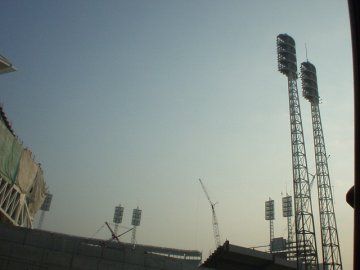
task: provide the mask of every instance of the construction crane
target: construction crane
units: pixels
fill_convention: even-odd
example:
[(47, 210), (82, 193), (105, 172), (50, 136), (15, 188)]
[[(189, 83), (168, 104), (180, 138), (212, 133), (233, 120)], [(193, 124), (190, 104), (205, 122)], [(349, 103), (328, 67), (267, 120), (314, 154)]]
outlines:
[(308, 61), (301, 64), (301, 77), (302, 81), (303, 95), (311, 104), (311, 109), (315, 154), (318, 195), (320, 217), (321, 237), (323, 260), (324, 269), (333, 270), (343, 270), (340, 247), (335, 214), (334, 204), (328, 165), (328, 157), (326, 151), (322, 125), (321, 120), (319, 104), (319, 97), (316, 72), (315, 66)]
[(215, 247), (217, 248), (221, 245), (221, 241), (220, 237), (218, 221), (216, 216), (215, 209), (215, 205), (218, 203), (213, 203), (201, 179), (199, 179), (199, 181), (204, 192), (210, 204), (212, 212), (212, 220), (213, 230), (215, 242)]

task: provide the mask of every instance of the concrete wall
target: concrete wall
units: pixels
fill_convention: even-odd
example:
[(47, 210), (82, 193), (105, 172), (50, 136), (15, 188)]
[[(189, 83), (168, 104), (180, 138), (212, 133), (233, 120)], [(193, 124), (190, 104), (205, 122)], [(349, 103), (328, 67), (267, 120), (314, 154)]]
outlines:
[(41, 270), (45, 269), (64, 270), (116, 270), (144, 270), (149, 269), (154, 270), (158, 269), (167, 270), (192, 270), (196, 269), (200, 262), (201, 258), (186, 259), (168, 257), (150, 254), (151, 246), (137, 245), (134, 250), (131, 245), (105, 242), (100, 240), (85, 238), (50, 232), (29, 229), (0, 224), (0, 270)]

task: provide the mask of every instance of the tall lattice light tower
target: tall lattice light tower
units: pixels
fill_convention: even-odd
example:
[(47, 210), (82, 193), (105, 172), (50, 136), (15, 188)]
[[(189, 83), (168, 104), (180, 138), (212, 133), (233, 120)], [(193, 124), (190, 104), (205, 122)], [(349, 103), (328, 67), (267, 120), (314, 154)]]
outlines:
[(282, 205), (283, 217), (285, 217), (287, 218), (288, 236), (288, 242), (291, 243), (294, 241), (293, 236), (292, 224), (292, 220), (291, 219), (293, 215), (292, 206), (292, 196), (288, 195), (282, 198)]
[(114, 234), (117, 235), (119, 225), (122, 221), (123, 217), (124, 207), (120, 206), (122, 205), (120, 203), (119, 205), (115, 207), (114, 215), (113, 219), (114, 225), (115, 223)]
[(49, 193), (47, 193), (44, 201), (40, 209), (41, 211), (41, 213), (39, 218), (38, 227), (36, 228), (41, 229), (44, 221), (45, 213), (46, 211), (47, 213), (50, 209), (51, 204), (53, 195)]
[(286, 196), (282, 198), (282, 213), (283, 217), (287, 218), (287, 226), (288, 234), (286, 246), (287, 252), (287, 259), (290, 260), (295, 260), (297, 259), (296, 252), (296, 242), (294, 239), (294, 235), (292, 218), (293, 214), (292, 200), (292, 196), (286, 194)]
[(286, 34), (279, 34), (277, 38), (278, 70), (288, 78), (289, 107), (290, 113), (291, 144), (292, 154), (293, 184), (295, 219), (297, 269), (319, 269), (318, 261), (316, 240), (313, 215), (307, 163), (301, 113), (297, 85), (297, 65), (295, 43), (293, 38)]
[(315, 154), (316, 170), (320, 220), (323, 261), (324, 269), (331, 270), (342, 270), (342, 265), (339, 241), (338, 236), (332, 192), (329, 173), (327, 157), (320, 113), (319, 104), (319, 98), (317, 81), (316, 70), (314, 65), (307, 61), (301, 64), (301, 75), (303, 92), (303, 96), (310, 102), (311, 106), (312, 123)]
[(270, 252), (272, 252), (272, 244), (274, 237), (274, 226), (273, 222), (275, 218), (274, 201), (270, 197), (269, 200), (265, 202), (265, 220), (269, 220), (270, 226)]
[(133, 209), (132, 220), (132, 224), (133, 228), (132, 233), (131, 243), (133, 246), (133, 248), (135, 248), (136, 240), (136, 228), (140, 225), (142, 209), (141, 211), (138, 206), (136, 209)]

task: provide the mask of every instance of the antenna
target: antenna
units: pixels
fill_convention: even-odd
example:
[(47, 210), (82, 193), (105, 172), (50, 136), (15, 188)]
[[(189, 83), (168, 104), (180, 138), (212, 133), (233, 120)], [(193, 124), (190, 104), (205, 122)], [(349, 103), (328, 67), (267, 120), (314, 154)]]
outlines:
[(307, 62), (308, 60), (308, 55), (307, 44), (305, 43), (306, 59)]

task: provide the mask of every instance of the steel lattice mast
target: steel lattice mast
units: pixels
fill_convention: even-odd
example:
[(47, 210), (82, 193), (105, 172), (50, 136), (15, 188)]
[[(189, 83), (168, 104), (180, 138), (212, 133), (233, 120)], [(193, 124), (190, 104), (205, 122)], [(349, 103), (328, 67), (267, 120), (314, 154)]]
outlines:
[(265, 220), (269, 220), (270, 228), (270, 252), (272, 252), (272, 245), (274, 237), (274, 222), (275, 216), (274, 199), (273, 201), (270, 197), (269, 200), (265, 202)]
[(139, 209), (139, 207), (135, 208), (137, 209), (133, 209), (132, 220), (132, 224), (133, 228), (132, 231), (131, 244), (133, 245), (133, 249), (135, 249), (136, 241), (136, 228), (140, 225), (142, 210)]
[(324, 269), (333, 270), (342, 270), (342, 265), (339, 241), (338, 237), (331, 185), (329, 173), (327, 157), (320, 113), (319, 104), (319, 100), (316, 70), (314, 65), (307, 61), (301, 64), (301, 72), (303, 95), (311, 104), (313, 135), (315, 152), (316, 170), (318, 193), (320, 220), (323, 261)]
[(310, 189), (308, 173), (302, 121), (297, 85), (297, 68), (295, 42), (291, 37), (286, 34), (280, 34), (277, 38), (278, 70), (285, 75), (288, 79), (289, 106), (290, 114), (291, 142), (292, 154), (293, 184), (294, 196), (295, 220), (296, 242), (297, 266), (298, 269), (319, 269), (318, 262), (316, 241)]
[(292, 223), (291, 218), (293, 214), (292, 207), (292, 196), (290, 196), (287, 194), (286, 196), (282, 198), (283, 216), (287, 218), (288, 236), (288, 242), (289, 244), (293, 243), (293, 236)]

